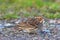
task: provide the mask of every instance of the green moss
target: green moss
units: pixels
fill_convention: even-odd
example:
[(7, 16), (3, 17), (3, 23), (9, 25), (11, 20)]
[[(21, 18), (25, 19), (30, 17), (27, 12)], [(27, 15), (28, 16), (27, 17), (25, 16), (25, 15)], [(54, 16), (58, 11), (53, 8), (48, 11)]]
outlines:
[(9, 19), (16, 18), (20, 17), (16, 14), (7, 14), (2, 17), (5, 19)]
[[(37, 7), (36, 10), (38, 8), (41, 12), (42, 11), (41, 15), (42, 14), (46, 17), (52, 19), (56, 18), (60, 18), (60, 4), (59, 4), (55, 2), (54, 1), (54, 0), (53, 1), (51, 0), (46, 1), (46, 0), (45, 1), (39, 0), (0, 0), (0, 9), (1, 13), (0, 14), (7, 14), (3, 16), (3, 18), (9, 19), (10, 18), (16, 18), (21, 17), (17, 15), (20, 11), (21, 10), (20, 7), (24, 8), (33, 6), (36, 7)], [(34, 16), (38, 16), (40, 14), (37, 13), (38, 14), (32, 13), (33, 14), (26, 13), (22, 15), (26, 16), (24, 17)], [(11, 10), (9, 8), (13, 9), (14, 13), (13, 14), (9, 14), (9, 12), (7, 13), (7, 9)], [(59, 14), (55, 13), (58, 12), (59, 12)], [(43, 8), (44, 7), (46, 8)], [(41, 9), (42, 10), (40, 10), (40, 9)], [(24, 12), (24, 11), (23, 10), (23, 12)]]

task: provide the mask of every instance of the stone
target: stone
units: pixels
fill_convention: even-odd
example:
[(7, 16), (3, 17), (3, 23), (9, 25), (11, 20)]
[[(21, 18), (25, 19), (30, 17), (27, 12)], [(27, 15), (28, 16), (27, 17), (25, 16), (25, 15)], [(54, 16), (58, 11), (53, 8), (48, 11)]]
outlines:
[(49, 23), (56, 23), (56, 20), (51, 20), (53, 19), (49, 20)]
[(47, 29), (42, 31), (45, 31), (43, 32), (50, 33), (50, 30)]
[(16, 24), (9, 23), (5, 23), (4, 26), (7, 27), (14, 27), (15, 25)]
[(0, 24), (0, 29), (4, 28), (4, 25), (2, 24)]

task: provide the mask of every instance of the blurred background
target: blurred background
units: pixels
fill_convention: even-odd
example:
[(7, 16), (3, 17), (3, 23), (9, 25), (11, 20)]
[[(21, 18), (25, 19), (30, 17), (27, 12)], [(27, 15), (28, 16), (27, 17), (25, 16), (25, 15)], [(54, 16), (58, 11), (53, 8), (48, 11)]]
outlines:
[[(0, 0), (0, 40), (60, 40), (60, 0)], [(35, 20), (34, 17), (36, 17), (36, 16), (41, 16), (46, 19), (43, 20), (43, 23), (39, 24), (40, 20), (39, 21), (37, 21), (38, 24), (36, 24), (38, 29), (34, 28), (35, 26), (33, 26), (36, 23), (34, 22), (34, 24), (33, 24), (33, 19)], [(32, 19), (32, 22), (31, 21), (29, 21), (29, 18), (34, 18)], [(29, 25), (29, 22), (31, 22), (33, 25)], [(30, 26), (31, 27), (30, 30), (28, 30)], [(31, 30), (32, 28), (34, 28), (33, 30)], [(56, 19), (58, 19), (57, 21)], [(26, 23), (24, 23), (25, 21)], [(28, 31), (30, 31), (29, 33)], [(25, 29), (27, 29), (25, 30)], [(40, 29), (42, 29), (40, 30)], [(28, 20), (28, 21), (27, 20)], [(19, 23), (20, 23), (20, 24)], [(27, 24), (28, 23), (28, 24)], [(22, 25), (22, 26), (21, 25)], [(24, 26), (23, 26), (24, 25)], [(41, 27), (41, 28), (40, 27)], [(22, 28), (22, 29), (21, 29)], [(40, 29), (39, 28), (40, 28)]]
[(13, 19), (23, 17), (30, 17), (39, 16), (40, 15), (45, 17), (49, 19), (59, 19), (60, 17), (60, 0), (0, 0), (0, 19)]

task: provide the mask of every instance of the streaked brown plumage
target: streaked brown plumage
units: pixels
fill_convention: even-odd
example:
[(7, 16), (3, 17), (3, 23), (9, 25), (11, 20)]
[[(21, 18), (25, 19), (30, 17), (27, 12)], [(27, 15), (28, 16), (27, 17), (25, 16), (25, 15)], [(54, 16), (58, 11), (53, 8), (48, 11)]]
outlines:
[[(33, 18), (28, 18), (26, 22), (22, 22), (20, 23), (16, 26), (18, 29), (19, 30), (25, 30), (29, 32), (36, 30), (38, 28), (38, 24), (42, 24), (43, 20), (43, 18), (41, 17), (35, 17)], [(39, 25), (39, 27), (40, 27), (40, 26)]]

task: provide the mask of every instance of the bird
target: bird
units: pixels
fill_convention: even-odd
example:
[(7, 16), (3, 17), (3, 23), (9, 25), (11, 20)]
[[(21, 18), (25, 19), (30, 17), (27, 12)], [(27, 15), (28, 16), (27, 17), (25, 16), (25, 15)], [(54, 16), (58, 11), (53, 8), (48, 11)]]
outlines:
[(43, 18), (40, 16), (36, 16), (38, 17), (28, 18), (27, 19), (24, 23), (24, 21), (16, 25), (17, 30), (25, 30), (30, 33), (31, 32), (35, 32), (38, 28), (42, 29), (41, 28), (43, 22)]

